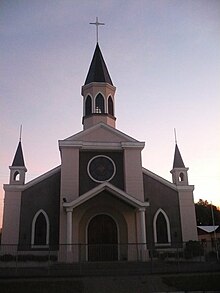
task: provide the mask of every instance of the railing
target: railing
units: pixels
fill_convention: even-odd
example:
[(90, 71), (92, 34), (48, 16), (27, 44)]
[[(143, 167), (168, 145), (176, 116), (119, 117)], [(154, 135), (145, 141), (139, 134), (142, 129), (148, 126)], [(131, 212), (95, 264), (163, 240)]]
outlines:
[[(130, 244), (87, 245), (87, 244), (58, 245), (55, 247), (44, 247), (31, 249), (30, 247), (13, 245), (0, 245), (0, 276), (5, 275), (49, 275), (69, 275), (100, 274), (109, 273), (109, 269), (113, 275), (115, 273), (120, 274), (127, 273), (131, 274), (175, 272), (207, 271), (220, 270), (220, 264), (215, 250), (208, 250), (209, 245), (197, 242), (180, 243), (174, 246), (159, 246), (151, 249), (145, 244), (134, 243)], [(97, 268), (101, 268), (99, 272)]]

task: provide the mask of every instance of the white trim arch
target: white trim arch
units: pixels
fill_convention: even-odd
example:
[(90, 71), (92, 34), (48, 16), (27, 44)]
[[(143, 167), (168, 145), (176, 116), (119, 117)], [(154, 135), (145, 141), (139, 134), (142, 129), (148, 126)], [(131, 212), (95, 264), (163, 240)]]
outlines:
[[(35, 247), (39, 248), (43, 248), (48, 247), (49, 243), (49, 233), (50, 227), (49, 222), (49, 218), (46, 212), (42, 209), (40, 209), (34, 216), (33, 220), (32, 221), (31, 239), (31, 244), (32, 248)], [(45, 245), (39, 245), (35, 244), (35, 231), (36, 223), (37, 219), (40, 214), (43, 214), (44, 218), (45, 216), (46, 224), (46, 241)]]
[[(163, 209), (159, 208), (155, 214), (154, 216), (153, 223), (154, 240), (154, 243), (157, 245), (169, 245), (171, 242), (171, 236), (170, 227), (170, 223), (169, 219), (167, 215)], [(166, 243), (158, 243), (157, 234), (157, 225), (156, 227), (157, 218), (160, 213), (162, 213), (166, 221), (167, 233), (168, 242)]]
[[(104, 94), (100, 92), (95, 96), (94, 103), (94, 108), (95, 106), (94, 113), (97, 114), (105, 114), (106, 112), (106, 99), (104, 95), (102, 95)], [(98, 103), (98, 99), (100, 99), (99, 101)], [(101, 107), (101, 108), (98, 107), (102, 106)], [(103, 110), (102, 108), (103, 106)]]
[[(115, 116), (114, 101), (112, 95), (109, 95), (107, 98), (107, 104), (106, 102), (107, 109), (106, 113), (107, 113), (113, 116), (114, 117)], [(112, 112), (113, 113), (108, 113), (110, 112), (109, 105), (109, 100), (111, 100), (112, 106), (112, 110), (111, 108)]]
[[(86, 116), (93, 114), (94, 105), (93, 105), (94, 103), (93, 98), (91, 94), (87, 94), (87, 95), (84, 100), (84, 107), (83, 111), (84, 109), (83, 113), (84, 111), (83, 115)], [(87, 101), (90, 97), (91, 104), (90, 111), (92, 113), (87, 113)]]

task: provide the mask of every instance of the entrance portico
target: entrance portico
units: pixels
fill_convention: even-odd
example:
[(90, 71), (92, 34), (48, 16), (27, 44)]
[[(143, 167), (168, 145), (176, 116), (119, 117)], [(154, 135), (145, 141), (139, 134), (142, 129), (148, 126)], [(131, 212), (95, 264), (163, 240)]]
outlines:
[(63, 203), (63, 207), (66, 212), (66, 234), (67, 252), (69, 261), (99, 261), (136, 260), (145, 261), (147, 257), (146, 236), (145, 210), (149, 203), (140, 201), (114, 186), (106, 182), (99, 185), (93, 189), (71, 202), (67, 202)]

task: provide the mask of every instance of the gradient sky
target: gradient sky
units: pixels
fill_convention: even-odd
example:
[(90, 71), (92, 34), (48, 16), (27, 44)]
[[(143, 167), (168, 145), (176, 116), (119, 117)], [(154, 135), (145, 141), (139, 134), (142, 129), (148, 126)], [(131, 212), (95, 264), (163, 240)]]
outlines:
[[(181, 1), (171, 0), (83, 0), (0, 0), (0, 7), (0, 147), (0, 185), (9, 181), (9, 166), (12, 162), (19, 139), (19, 126), (23, 125), (22, 143), (27, 170), (26, 182), (60, 164), (60, 156), (58, 148), (58, 139), (63, 139), (82, 130), (82, 106), (81, 87), (84, 83), (95, 47), (96, 42), (95, 27), (89, 24), (98, 16), (100, 21), (106, 24), (99, 29), (99, 43), (111, 77), (116, 88), (116, 106), (117, 128), (138, 140), (147, 142), (142, 153), (143, 166), (170, 181), (175, 144), (173, 128), (176, 128), (178, 144), (184, 163), (188, 167), (189, 183), (195, 185), (194, 197), (196, 202), (200, 197), (220, 206), (220, 97), (220, 1), (186, 0)], [(1, 186), (0, 193), (0, 211), (3, 207), (3, 190)]]

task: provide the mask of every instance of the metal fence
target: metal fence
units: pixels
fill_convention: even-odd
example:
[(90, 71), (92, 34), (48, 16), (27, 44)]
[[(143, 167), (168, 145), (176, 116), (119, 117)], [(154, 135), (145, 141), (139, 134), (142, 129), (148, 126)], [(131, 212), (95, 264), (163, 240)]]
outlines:
[(185, 243), (180, 243), (173, 246), (159, 246), (151, 248), (145, 244), (136, 243), (130, 244), (89, 245), (85, 244), (59, 245), (55, 247), (25, 247), (14, 245), (0, 245), (0, 276), (13, 276), (20, 275), (24, 276), (49, 275), (61, 276), (72, 275), (91, 275), (132, 274), (189, 272), (213, 271), (220, 270), (219, 253), (220, 251), (219, 246), (211, 246), (207, 243), (193, 241)]

